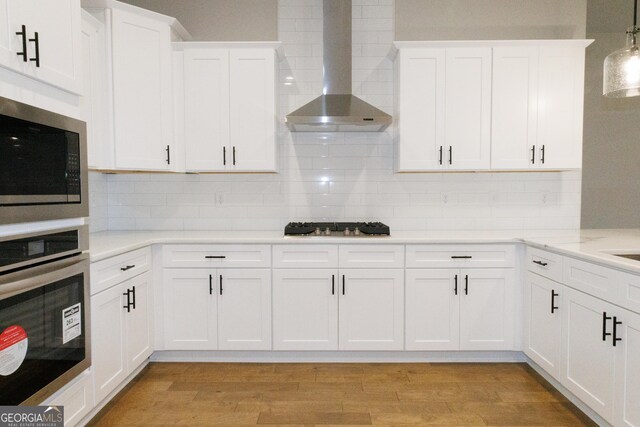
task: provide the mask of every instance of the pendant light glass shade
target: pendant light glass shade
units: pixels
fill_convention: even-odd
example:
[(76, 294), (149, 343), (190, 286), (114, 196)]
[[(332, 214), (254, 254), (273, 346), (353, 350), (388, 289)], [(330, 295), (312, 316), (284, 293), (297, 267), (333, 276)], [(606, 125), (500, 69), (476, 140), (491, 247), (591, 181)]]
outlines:
[(640, 47), (637, 43), (637, 35), (640, 31), (638, 27), (632, 26), (627, 31), (627, 46), (614, 52), (607, 56), (604, 62), (604, 71), (603, 92), (605, 96), (614, 98), (631, 97), (640, 95)]

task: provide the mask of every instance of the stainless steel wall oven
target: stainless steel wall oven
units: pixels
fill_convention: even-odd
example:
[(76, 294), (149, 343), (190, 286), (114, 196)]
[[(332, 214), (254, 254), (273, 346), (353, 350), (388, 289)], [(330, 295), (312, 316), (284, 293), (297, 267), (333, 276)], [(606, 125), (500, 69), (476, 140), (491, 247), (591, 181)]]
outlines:
[(86, 226), (0, 238), (0, 405), (38, 404), (91, 365), (89, 311), (89, 255), (81, 252), (88, 248), (88, 238)]
[(88, 217), (87, 161), (86, 152), (86, 126), (84, 122), (4, 98), (0, 97), (0, 224), (67, 218)]

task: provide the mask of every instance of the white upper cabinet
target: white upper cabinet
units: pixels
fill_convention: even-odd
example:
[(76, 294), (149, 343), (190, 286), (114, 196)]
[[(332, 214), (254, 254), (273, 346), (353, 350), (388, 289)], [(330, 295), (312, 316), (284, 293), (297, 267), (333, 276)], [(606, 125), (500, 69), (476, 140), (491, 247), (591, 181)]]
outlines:
[(423, 48), (400, 50), (396, 63), (396, 71), (400, 84), (398, 85), (396, 123), (396, 139), (401, 142), (397, 144), (397, 169), (403, 171), (420, 171), (426, 169), (435, 169), (443, 165), (443, 161), (445, 118), (444, 114), (445, 98), (445, 49), (437, 48), (431, 49)]
[(170, 29), (167, 24), (115, 8), (112, 12), (113, 105), (115, 129), (115, 167), (119, 169), (152, 170), (171, 170), (171, 153), (173, 142), (173, 128)]
[(489, 169), (490, 163), (491, 85), (491, 48), (452, 48), (446, 50), (446, 71), (445, 84), (446, 88), (445, 127), (445, 163), (448, 168), (458, 170), (478, 170)]
[(107, 111), (97, 116), (103, 123), (92, 125), (105, 127), (100, 146), (104, 148), (90, 165), (93, 169), (112, 170), (158, 171), (178, 171), (177, 156), (174, 140), (174, 107), (173, 70), (171, 42), (191, 37), (175, 19), (113, 0), (83, 0), (83, 6), (104, 25), (106, 37), (104, 43), (105, 52), (102, 59), (105, 63), (106, 75), (101, 78), (102, 84), (95, 96)]
[(82, 89), (81, 14), (80, 0), (50, 0), (46, 1), (26, 0), (2, 0), (0, 4), (0, 65), (75, 94), (80, 94)]
[(185, 163), (187, 171), (224, 171), (227, 167), (227, 145), (229, 138), (229, 51), (225, 49), (189, 49), (184, 52), (184, 121)]
[(549, 42), (533, 46), (516, 46), (494, 47), (493, 56), (492, 155), (492, 169), (576, 169), (581, 168), (584, 79), (584, 50), (587, 44), (584, 40)]
[(196, 43), (174, 43), (175, 52), (183, 51), (183, 55), (175, 55), (175, 60), (183, 70), (183, 77), (177, 76), (177, 90), (183, 92), (184, 108), (178, 107), (177, 115), (184, 114), (184, 136), (185, 170), (191, 172), (276, 172), (276, 43)]
[(397, 109), (395, 114), (396, 146), (396, 171), (403, 172), (460, 170), (487, 170), (576, 169), (581, 167), (584, 78), (584, 51), (590, 40), (577, 40), (396, 42)]

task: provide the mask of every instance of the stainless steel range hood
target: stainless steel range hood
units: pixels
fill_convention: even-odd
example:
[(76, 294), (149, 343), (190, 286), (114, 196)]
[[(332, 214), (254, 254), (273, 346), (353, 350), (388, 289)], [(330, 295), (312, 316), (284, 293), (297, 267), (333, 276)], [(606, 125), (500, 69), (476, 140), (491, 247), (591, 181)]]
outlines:
[(352, 95), (351, 75), (352, 65), (351, 13), (352, 7), (351, 0), (323, 0), (323, 94), (317, 98), (286, 116), (285, 122), (290, 130), (294, 132), (381, 132), (392, 122), (391, 116), (379, 109)]

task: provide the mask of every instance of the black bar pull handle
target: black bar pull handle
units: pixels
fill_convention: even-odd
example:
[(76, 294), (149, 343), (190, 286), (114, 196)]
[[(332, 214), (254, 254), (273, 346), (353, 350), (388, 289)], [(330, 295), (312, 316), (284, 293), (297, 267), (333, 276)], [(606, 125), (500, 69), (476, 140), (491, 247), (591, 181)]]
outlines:
[(452, 165), (452, 146), (449, 146), (449, 165)]
[(226, 165), (226, 146), (223, 146), (223, 165)]
[(221, 274), (219, 277), (220, 282), (219, 293), (221, 296), (223, 293), (223, 277)]
[(165, 150), (166, 152), (166, 160), (167, 164), (170, 164), (171, 161), (170, 156), (170, 147), (171, 146), (167, 145)]
[(465, 295), (468, 295), (469, 277), (468, 275), (465, 275)]
[(451, 256), (451, 259), (472, 259), (472, 256), (465, 255), (463, 256), (458, 256), (455, 255)]
[(617, 327), (618, 325), (622, 325), (622, 322), (618, 321), (616, 316), (614, 316), (613, 319), (613, 337), (612, 335), (613, 346), (616, 347), (616, 343), (622, 341), (622, 338), (619, 338), (617, 335)]
[(40, 67), (39, 46), (39, 36), (38, 32), (34, 32), (34, 38), (30, 38), (29, 40), (30, 42), (34, 42), (35, 46), (35, 56), (34, 58), (30, 58), (30, 61), (32, 61), (36, 63), (36, 67)]
[(22, 40), (22, 52), (17, 52), (17, 56), (22, 56), (23, 60), (23, 62), (27, 62), (28, 61), (27, 56), (28, 56), (27, 49), (28, 49), (27, 42), (26, 27), (27, 26), (23, 25), (21, 27), (21, 31), (17, 32), (16, 31), (16, 35), (21, 36)]
[(213, 285), (212, 280), (213, 282), (213, 277), (211, 273), (209, 276), (209, 294), (212, 295), (213, 293)]
[(605, 341), (606, 341), (606, 337), (612, 335), (611, 333), (607, 332), (606, 333), (607, 321), (612, 319), (613, 318), (609, 316), (608, 317), (606, 312), (603, 312), (603, 321), (602, 336), (602, 340)]
[(439, 149), (439, 164), (442, 165), (443, 163), (443, 146), (440, 146)]
[(237, 147), (233, 146), (232, 153), (232, 160), (234, 167), (236, 164), (236, 148)]
[(135, 265), (128, 265), (125, 267), (120, 268), (121, 271), (124, 272), (131, 269), (135, 267)]
[(531, 159), (531, 163), (534, 164), (535, 162), (535, 145), (533, 145), (531, 151), (531, 155), (532, 155)]
[(542, 145), (541, 152), (541, 163), (544, 164), (545, 162), (545, 145)]
[(132, 286), (132, 308), (135, 309), (136, 309), (136, 290), (135, 286)]
[(533, 260), (533, 263), (537, 264), (544, 267), (548, 265), (548, 263), (541, 261), (537, 260)]
[(552, 288), (551, 301), (551, 314), (554, 314), (555, 310), (557, 310), (560, 308), (556, 306), (555, 305), (555, 298), (560, 295), (553, 290)]
[(123, 295), (127, 297), (127, 300), (126, 305), (123, 306), (123, 308), (126, 308), (128, 313), (129, 311), (130, 313), (131, 305), (130, 292), (131, 292), (128, 288), (127, 290)]
[(342, 295), (345, 295), (345, 275), (343, 275), (342, 278)]
[(227, 257), (223, 255), (207, 255), (206, 257), (205, 255), (205, 259), (224, 259)]
[(454, 295), (458, 295), (458, 276), (457, 273), (454, 277)]
[(335, 295), (335, 275), (332, 275), (332, 295)]

